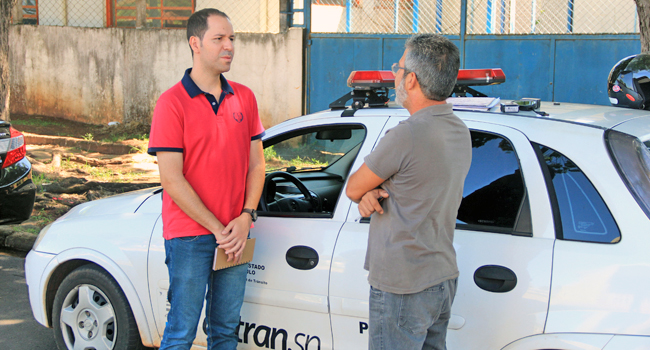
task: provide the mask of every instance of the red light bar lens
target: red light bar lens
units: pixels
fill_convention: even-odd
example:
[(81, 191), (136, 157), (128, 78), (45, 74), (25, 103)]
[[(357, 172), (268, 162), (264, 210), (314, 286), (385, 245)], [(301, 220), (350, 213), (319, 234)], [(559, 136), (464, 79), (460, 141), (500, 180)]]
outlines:
[(348, 79), (348, 87), (357, 88), (383, 88), (381, 87), (393, 88), (394, 84), (395, 78), (391, 71), (353, 71), (350, 75)]
[(505, 82), (505, 75), (502, 69), (498, 68), (494, 69), (461, 69), (458, 74), (457, 81), (457, 85), (475, 86), (476, 85), (486, 85), (499, 84)]
[[(348, 87), (359, 89), (395, 88), (395, 77), (391, 71), (381, 71), (377, 70), (375, 71), (352, 71), (347, 81)], [(461, 69), (458, 74), (456, 85), (471, 86), (499, 84), (505, 82), (506, 78), (503, 70), (499, 68), (493, 69)]]

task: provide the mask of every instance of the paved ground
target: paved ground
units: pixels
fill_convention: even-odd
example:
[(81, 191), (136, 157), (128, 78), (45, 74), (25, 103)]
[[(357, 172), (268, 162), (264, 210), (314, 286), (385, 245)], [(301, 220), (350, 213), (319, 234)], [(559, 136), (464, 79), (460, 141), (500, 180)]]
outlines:
[(52, 329), (46, 328), (39, 324), (34, 318), (29, 304), (27, 288), (24, 273), (24, 264), (25, 260), (22, 254), (17, 254), (0, 250), (0, 349), (5, 350), (55, 350), (56, 348)]

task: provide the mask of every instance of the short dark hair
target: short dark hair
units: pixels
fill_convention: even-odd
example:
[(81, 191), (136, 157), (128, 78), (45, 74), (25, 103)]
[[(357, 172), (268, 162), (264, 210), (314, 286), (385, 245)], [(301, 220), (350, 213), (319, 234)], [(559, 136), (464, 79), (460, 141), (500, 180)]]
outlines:
[(223, 17), (230, 20), (228, 16), (223, 12), (219, 10), (212, 8), (205, 8), (201, 10), (194, 13), (189, 17), (187, 25), (187, 38), (188, 42), (191, 37), (196, 35), (201, 41), (203, 37), (208, 28), (208, 18), (214, 15)]
[(415, 73), (419, 84), (425, 96), (430, 100), (443, 101), (450, 96), (456, 83), (460, 64), (459, 50), (453, 43), (441, 35), (433, 34), (420, 34), (412, 37), (408, 39), (405, 46), (408, 51), (406, 55), (404, 65), (407, 70)]

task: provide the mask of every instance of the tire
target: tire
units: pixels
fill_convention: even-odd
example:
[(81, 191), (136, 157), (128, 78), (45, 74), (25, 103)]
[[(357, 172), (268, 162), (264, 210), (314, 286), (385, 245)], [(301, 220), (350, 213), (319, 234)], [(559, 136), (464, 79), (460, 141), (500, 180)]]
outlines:
[(138, 329), (127, 299), (116, 281), (105, 271), (95, 265), (87, 265), (78, 268), (70, 273), (62, 282), (55, 296), (53, 310), (53, 325), (57, 347), (61, 350), (69, 349), (120, 350), (143, 349)]

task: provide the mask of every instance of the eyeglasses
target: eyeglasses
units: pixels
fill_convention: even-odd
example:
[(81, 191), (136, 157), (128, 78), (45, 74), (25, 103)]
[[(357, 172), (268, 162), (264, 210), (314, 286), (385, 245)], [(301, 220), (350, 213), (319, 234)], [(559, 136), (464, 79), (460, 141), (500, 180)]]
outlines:
[(398, 63), (394, 63), (391, 68), (392, 73), (396, 76), (400, 68), (401, 69), (407, 70), (407, 68), (399, 66)]

